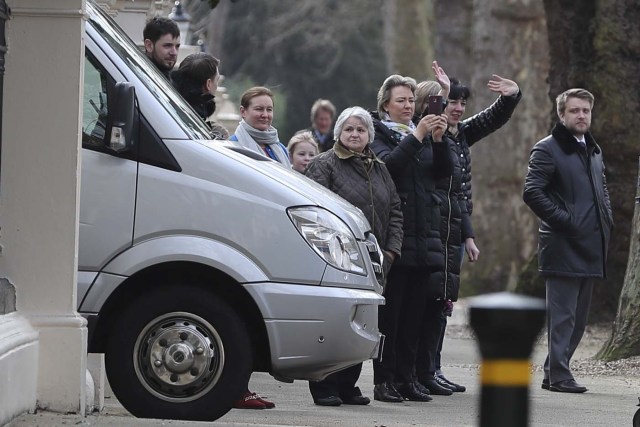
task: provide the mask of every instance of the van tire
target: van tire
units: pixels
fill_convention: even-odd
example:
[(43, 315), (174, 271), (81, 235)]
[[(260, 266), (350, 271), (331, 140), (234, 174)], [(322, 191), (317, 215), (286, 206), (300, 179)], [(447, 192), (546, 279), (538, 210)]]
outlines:
[(198, 287), (172, 286), (143, 294), (121, 311), (113, 313), (117, 317), (109, 334), (106, 352), (106, 372), (111, 387), (119, 402), (135, 417), (210, 421), (220, 418), (232, 408), (234, 401), (246, 391), (252, 368), (252, 353), (251, 342), (245, 325), (234, 309), (219, 297)]

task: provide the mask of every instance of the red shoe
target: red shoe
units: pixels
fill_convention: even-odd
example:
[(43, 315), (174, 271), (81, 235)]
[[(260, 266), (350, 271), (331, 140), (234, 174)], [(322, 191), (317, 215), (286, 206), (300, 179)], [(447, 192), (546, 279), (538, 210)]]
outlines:
[(258, 395), (247, 390), (242, 397), (234, 402), (234, 408), (241, 409), (266, 409), (267, 407), (260, 399)]
[(258, 399), (261, 402), (265, 405), (266, 409), (271, 409), (276, 407), (275, 403), (264, 399), (259, 394), (255, 393), (253, 393)]

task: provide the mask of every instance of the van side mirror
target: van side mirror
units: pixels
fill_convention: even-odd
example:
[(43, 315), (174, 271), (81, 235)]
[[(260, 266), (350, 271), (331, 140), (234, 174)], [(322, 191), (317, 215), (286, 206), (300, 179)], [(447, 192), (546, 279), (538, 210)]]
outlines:
[(115, 86), (113, 97), (113, 102), (110, 117), (110, 128), (111, 130), (108, 142), (108, 147), (114, 151), (119, 153), (127, 150), (133, 146), (133, 136), (135, 103), (135, 90), (133, 85), (128, 82), (117, 82)]

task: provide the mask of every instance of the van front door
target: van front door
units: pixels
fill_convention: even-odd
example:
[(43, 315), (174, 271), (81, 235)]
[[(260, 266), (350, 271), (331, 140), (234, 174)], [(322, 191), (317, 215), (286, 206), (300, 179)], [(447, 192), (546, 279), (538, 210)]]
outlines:
[(83, 292), (100, 270), (116, 255), (131, 246), (133, 233), (137, 174), (137, 162), (126, 155), (119, 155), (107, 149), (106, 125), (110, 106), (109, 94), (112, 93), (115, 81), (100, 64), (97, 58), (87, 50), (85, 54), (85, 70), (83, 108), (82, 163), (78, 262), (80, 273), (78, 279), (80, 299)]

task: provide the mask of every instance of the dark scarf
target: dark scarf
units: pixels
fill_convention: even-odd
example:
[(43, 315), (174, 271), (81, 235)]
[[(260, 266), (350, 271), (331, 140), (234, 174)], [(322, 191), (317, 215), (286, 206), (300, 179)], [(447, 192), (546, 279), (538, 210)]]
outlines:
[(187, 101), (202, 118), (205, 119), (209, 117), (214, 113), (216, 108), (215, 97), (207, 92), (208, 93), (193, 94), (191, 93), (185, 98)]
[(362, 153), (356, 152), (345, 147), (342, 142), (338, 140), (333, 149), (337, 156), (342, 160), (344, 160), (353, 157), (360, 158), (368, 172), (372, 169), (374, 162), (384, 163), (378, 159), (370, 148), (370, 144), (366, 145)]

